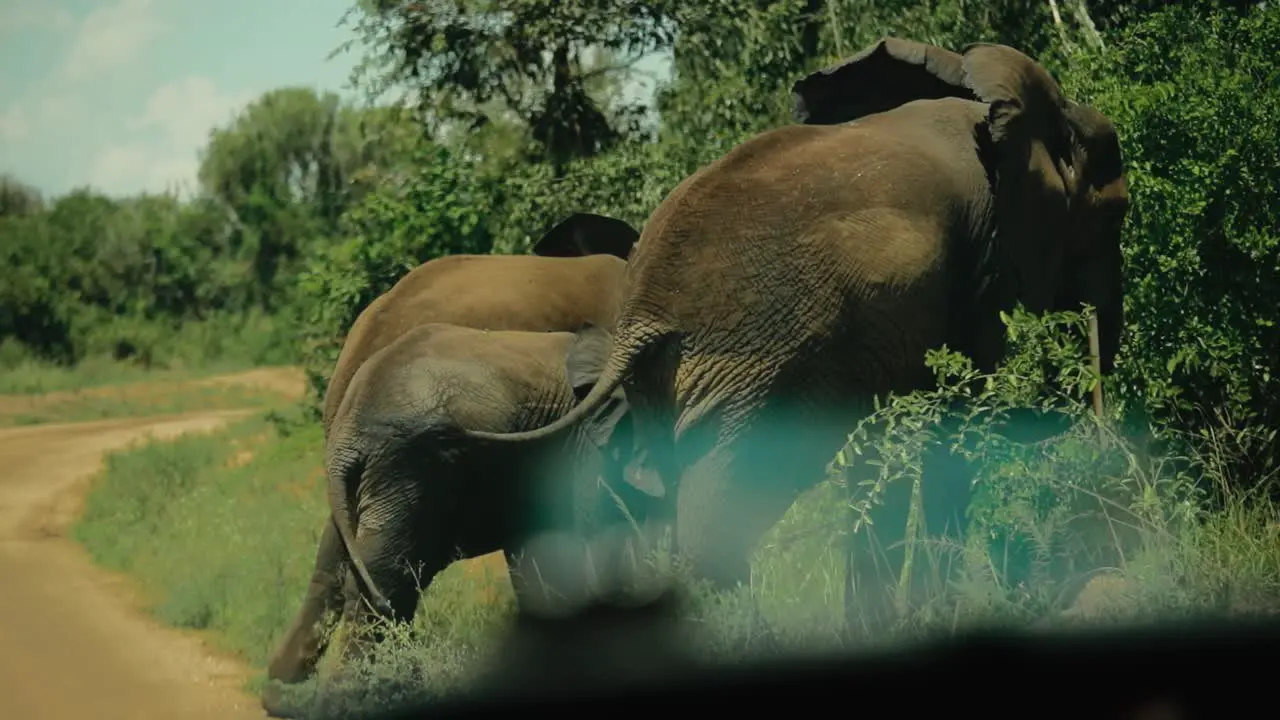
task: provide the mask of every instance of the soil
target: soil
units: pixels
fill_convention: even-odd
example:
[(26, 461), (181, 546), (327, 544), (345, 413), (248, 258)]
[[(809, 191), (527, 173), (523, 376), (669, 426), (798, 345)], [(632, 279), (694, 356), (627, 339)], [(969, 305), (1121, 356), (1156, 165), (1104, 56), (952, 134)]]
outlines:
[[(176, 718), (231, 720), (266, 717), (257, 700), (242, 689), (251, 671), (243, 664), (213, 652), (198, 635), (164, 627), (144, 614), (137, 594), (126, 579), (94, 566), (83, 547), (66, 536), (80, 510), (88, 484), (101, 467), (104, 455), (150, 435), (166, 438), (189, 432), (208, 431), (254, 411), (220, 410), (170, 416), (0, 429), (0, 605), (0, 717), (31, 720), (83, 718), (133, 720)], [(289, 393), (299, 392), (296, 368), (269, 369), (203, 381), (208, 384), (268, 385)]]

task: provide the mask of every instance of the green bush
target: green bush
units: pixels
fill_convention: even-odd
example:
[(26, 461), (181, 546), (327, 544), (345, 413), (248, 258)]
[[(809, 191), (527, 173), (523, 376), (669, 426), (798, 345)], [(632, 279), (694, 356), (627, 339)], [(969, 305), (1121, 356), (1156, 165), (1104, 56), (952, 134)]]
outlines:
[(443, 147), (435, 146), (418, 152), (416, 170), (402, 179), (388, 182), (366, 196), (343, 216), (344, 238), (310, 257), (299, 275), (297, 291), (291, 302), (301, 354), (313, 392), (312, 403), (322, 397), (347, 331), (366, 305), (390, 288), (410, 270), (428, 260), (449, 253), (487, 253), (493, 244), (486, 225), (487, 201), (486, 189), (477, 182), (473, 167)]
[(1212, 428), (1224, 425), (1240, 430), (1229, 471), (1233, 482), (1246, 488), (1267, 482), (1280, 465), (1275, 429), (1280, 423), (1280, 267), (1280, 121), (1280, 7), (1208, 14), (1189, 4), (1154, 13), (1130, 29), (1107, 52), (1082, 59), (1065, 79), (1070, 91), (1109, 114), (1119, 128), (1133, 202), (1124, 237), (1127, 329), (1115, 383), (1120, 397), (1140, 416), (1148, 417), (1158, 435), (1208, 442)]
[[(983, 39), (1013, 44), (1053, 69), (1072, 98), (1095, 105), (1117, 123), (1134, 205), (1124, 231), (1127, 325), (1116, 374), (1106, 381), (1106, 416), (1092, 417), (1080, 316), (1009, 317), (1014, 352), (995, 374), (978, 376), (964, 360), (941, 350), (931, 357), (939, 387), (890, 399), (855, 429), (827, 479), (793, 506), (755, 553), (752, 586), (728, 595), (699, 595), (690, 612), (703, 648), (729, 658), (754, 642), (751, 600), (789, 643), (846, 642), (858, 609), (845, 607), (845, 550), (860, 538), (866, 511), (890, 484), (972, 483), (966, 530), (956, 538), (926, 537), (906, 514), (909, 566), (889, 589), (905, 612), (886, 636), (897, 639), (989, 621), (1038, 622), (1057, 619), (1098, 572), (1120, 578), (1125, 600), (1107, 611), (1114, 620), (1161, 613), (1274, 611), (1280, 584), (1280, 512), (1246, 491), (1267, 487), (1280, 465), (1280, 328), (1280, 209), (1280, 6), (1229, 11), (1208, 0), (1161, 8), (1150, 2), (1090, 2), (1099, 35), (1076, 14), (1057, 22), (1046, 3), (899, 0), (853, 4), (788, 1), (648, 8), (676, 25), (674, 75), (659, 91), (656, 140), (635, 132), (603, 150), (553, 164), (533, 151), (527, 119), (480, 92), (466, 109), (446, 85), (492, 88), (494, 76), (549, 80), (503, 64), (436, 75), (431, 107), (474, 110), (490, 124), (404, 155), (413, 161), (339, 202), (310, 201), (342, 219), (329, 225), (276, 206), (263, 214), (324, 237), (227, 230), (211, 201), (171, 213), (164, 201), (137, 201), (126, 214), (116, 202), (81, 194), (43, 206), (16, 196), (0, 223), (11, 268), (0, 283), (0, 341), (0, 360), (22, 363), (28, 350), (68, 360), (128, 344), (168, 363), (219, 352), (240, 317), (254, 357), (278, 357), (277, 346), (298, 347), (319, 397), (350, 325), (367, 304), (422, 261), (453, 252), (524, 252), (543, 231), (573, 211), (608, 213), (639, 226), (675, 184), (749, 135), (787, 121), (793, 80), (888, 33), (952, 47)], [(179, 452), (150, 448), (116, 462), (93, 497), (80, 533), (102, 561), (147, 578), (170, 622), (217, 628), (253, 661), (261, 662), (295, 601), (315, 531), (308, 516), (324, 505), (317, 485), (294, 507), (277, 491), (323, 452), (318, 427), (305, 422), (252, 468), (221, 469), (226, 456), (194, 441)], [(416, 629), (400, 634), (388, 670), (364, 675), (406, 678), (432, 695), (462, 680), (505, 610), (450, 599), (427, 605)], [(269, 239), (292, 268), (272, 282), (298, 286), (282, 322), (249, 312), (267, 293), (247, 270), (275, 258)], [(391, 59), (413, 38), (390, 21), (383, 48)], [(493, 47), (521, 54), (498, 33), (485, 37)], [(294, 589), (260, 598), (263, 582)], [(204, 558), (208, 574), (191, 575), (192, 557)], [(270, 194), (248, 194), (245, 215)], [(166, 344), (182, 328), (185, 350)], [(252, 545), (254, 563), (236, 555)], [(282, 324), (298, 337), (284, 343)], [(173, 502), (156, 504), (156, 488)]]

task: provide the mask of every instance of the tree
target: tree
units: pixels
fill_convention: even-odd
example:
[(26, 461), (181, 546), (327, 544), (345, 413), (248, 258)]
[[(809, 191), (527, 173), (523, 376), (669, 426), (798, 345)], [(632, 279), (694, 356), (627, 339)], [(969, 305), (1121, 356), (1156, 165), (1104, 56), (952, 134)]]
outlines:
[(670, 45), (673, 31), (665, 2), (626, 0), (606, 4), (576, 0), (432, 0), (404, 3), (381, 0), (361, 0), (354, 8), (357, 32), (367, 45), (377, 49), (360, 70), (362, 81), (376, 94), (398, 84), (413, 90), (424, 121), (437, 133), (456, 126), (469, 133), (496, 121), (514, 122), (533, 144), (526, 159), (549, 162), (558, 177), (571, 160), (601, 154), (636, 127), (641, 107), (605, 107), (598, 97), (601, 83), (625, 74), (643, 55)]
[(292, 88), (269, 91), (249, 106), (226, 127), (214, 130), (200, 160), (199, 179), (202, 191), (221, 202), (234, 229), (233, 250), (250, 257), (260, 294), (255, 300), (269, 307), (277, 295), (274, 289), (282, 266), (292, 264), (308, 244), (333, 235), (339, 218), (382, 175), (405, 171), (404, 157), (421, 135), (399, 110), (388, 108), (355, 109), (332, 93), (318, 94), (311, 88)]
[[(1117, 398), (1125, 400), (1165, 435), (1208, 445), (1235, 486), (1264, 484), (1280, 470), (1280, 447), (1274, 435), (1280, 418), (1280, 323), (1275, 310), (1280, 303), (1280, 213), (1273, 199), (1280, 193), (1280, 70), (1280, 6), (1241, 11), (1227, 3), (1193, 2), (1149, 15), (1127, 28), (1108, 51), (1087, 56), (1064, 79), (1070, 94), (1102, 109), (1119, 126), (1132, 200), (1125, 236), (1127, 330), (1123, 363), (1117, 367)], [(1238, 433), (1225, 441), (1220, 435), (1224, 424)]]
[(41, 211), (44, 207), (43, 197), (39, 191), (33, 187), (21, 182), (9, 173), (0, 173), (0, 217), (15, 215), (28, 215)]

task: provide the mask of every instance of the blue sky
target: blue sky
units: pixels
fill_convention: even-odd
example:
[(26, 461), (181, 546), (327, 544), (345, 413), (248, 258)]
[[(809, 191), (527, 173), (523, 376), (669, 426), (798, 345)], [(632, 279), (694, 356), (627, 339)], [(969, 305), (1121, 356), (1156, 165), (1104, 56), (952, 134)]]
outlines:
[(336, 25), (353, 0), (0, 0), (0, 101), (0, 169), (52, 196), (86, 184), (113, 195), (178, 188), (189, 189), (194, 183), (198, 152), (212, 127), (226, 123), (236, 111), (264, 91), (285, 85), (303, 85), (342, 92), (357, 56), (354, 52), (326, 60), (328, 54), (351, 36), (349, 28)]

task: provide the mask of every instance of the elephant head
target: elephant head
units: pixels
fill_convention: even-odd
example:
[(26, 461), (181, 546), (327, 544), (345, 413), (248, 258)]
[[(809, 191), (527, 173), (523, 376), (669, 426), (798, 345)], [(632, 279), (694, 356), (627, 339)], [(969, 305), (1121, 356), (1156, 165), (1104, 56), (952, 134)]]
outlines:
[(1119, 238), (1129, 199), (1117, 133), (1111, 121), (1094, 108), (1069, 101), (1047, 70), (1023, 53), (1007, 46), (981, 43), (969, 44), (959, 53), (913, 41), (885, 38), (847, 61), (804, 77), (793, 86), (796, 121), (806, 124), (841, 124), (919, 100), (959, 98), (987, 104), (985, 123), (977, 129), (979, 155), (987, 170), (996, 209), (996, 247), (1010, 270), (1017, 297), (1029, 311), (1079, 310), (1082, 302), (1098, 309), (1103, 373), (1111, 371), (1119, 347), (1123, 318), (1123, 277)]
[(588, 213), (575, 213), (554, 226), (532, 247), (532, 254), (547, 257), (577, 257), (595, 254), (609, 254), (626, 261), (640, 234), (626, 222), (611, 217)]

